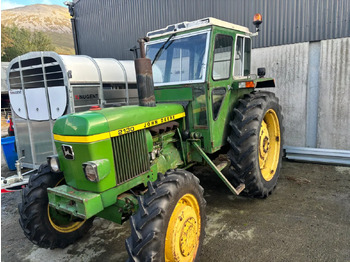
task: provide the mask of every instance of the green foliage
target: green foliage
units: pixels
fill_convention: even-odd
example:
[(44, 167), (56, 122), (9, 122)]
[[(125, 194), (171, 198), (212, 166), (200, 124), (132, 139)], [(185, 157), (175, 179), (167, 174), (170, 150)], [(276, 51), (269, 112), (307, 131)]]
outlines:
[(33, 51), (54, 51), (55, 48), (52, 44), (51, 40), (45, 33), (38, 31), (32, 32), (26, 29), (17, 27), (13, 25), (9, 27), (2, 26), (1, 45), (1, 57), (2, 61), (10, 61), (14, 58), (25, 53)]

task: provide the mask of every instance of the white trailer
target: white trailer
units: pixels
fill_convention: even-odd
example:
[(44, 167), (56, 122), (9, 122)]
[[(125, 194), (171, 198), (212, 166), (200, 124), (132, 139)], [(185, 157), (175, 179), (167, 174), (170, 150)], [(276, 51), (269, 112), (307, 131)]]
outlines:
[[(138, 99), (134, 61), (120, 61), (108, 58), (93, 58), (81, 55), (72, 56), (60, 55), (54, 52), (31, 52), (13, 59), (8, 66), (7, 73), (7, 82), (16, 139), (16, 148), (22, 167), (36, 169), (42, 164), (46, 162), (46, 157), (56, 153), (52, 132), (54, 123), (57, 118), (63, 115), (88, 110), (95, 105), (102, 107), (118, 106), (138, 103)], [(11, 178), (6, 180), (2, 179), (2, 188), (8, 188), (11, 183)], [(15, 178), (12, 182), (17, 181)]]

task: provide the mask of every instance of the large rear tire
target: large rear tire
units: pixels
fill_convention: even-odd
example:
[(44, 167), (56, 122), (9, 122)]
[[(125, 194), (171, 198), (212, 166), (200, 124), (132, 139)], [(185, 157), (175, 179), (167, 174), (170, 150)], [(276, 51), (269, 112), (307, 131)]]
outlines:
[(130, 218), (131, 230), (131, 235), (126, 241), (126, 247), (129, 254), (129, 261), (164, 261), (168, 262), (173, 261), (184, 261), (188, 262), (198, 260), (205, 233), (205, 226), (206, 222), (205, 209), (206, 203), (203, 197), (203, 189), (199, 184), (199, 179), (189, 172), (184, 170), (177, 169), (166, 172), (165, 175), (159, 174), (157, 181), (148, 183), (148, 192), (143, 196), (138, 196), (139, 206), (137, 213)]
[(22, 190), (22, 203), (18, 206), (20, 217), (19, 222), (23, 230), (26, 237), (32, 242), (40, 247), (47, 248), (63, 248), (75, 242), (85, 234), (91, 227), (93, 222), (93, 218), (87, 220), (83, 220), (62, 212), (60, 212), (48, 205), (48, 201), (47, 188), (64, 184), (64, 178), (62, 174), (50, 172), (50, 168), (46, 165), (42, 165), (37, 173), (31, 176), (27, 187)]
[(245, 195), (263, 198), (268, 196), (276, 186), (280, 171), (282, 159), (283, 130), (282, 121), (281, 107), (275, 95), (270, 92), (253, 92), (240, 99), (238, 105), (234, 110), (233, 120), (230, 123), (232, 130), (228, 140), (230, 147), (228, 155), (231, 162), (231, 167), (229, 172), (231, 181), (236, 187), (243, 182), (245, 185)]

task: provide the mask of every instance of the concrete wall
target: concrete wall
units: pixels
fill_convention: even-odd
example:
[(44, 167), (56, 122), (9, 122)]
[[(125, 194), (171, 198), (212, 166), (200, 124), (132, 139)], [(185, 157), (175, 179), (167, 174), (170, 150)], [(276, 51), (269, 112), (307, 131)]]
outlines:
[(274, 91), (279, 99), (283, 109), (285, 133), (285, 145), (295, 146), (350, 150), (350, 38), (337, 39), (314, 42), (255, 49), (252, 52), (252, 72), (255, 73), (258, 67), (266, 67), (266, 76), (276, 78), (276, 87)]

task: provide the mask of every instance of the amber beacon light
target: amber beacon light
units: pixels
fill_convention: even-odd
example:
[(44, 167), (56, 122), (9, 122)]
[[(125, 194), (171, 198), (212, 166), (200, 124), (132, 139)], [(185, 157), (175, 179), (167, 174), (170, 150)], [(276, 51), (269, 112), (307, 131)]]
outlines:
[(256, 13), (254, 16), (253, 20), (253, 24), (257, 27), (256, 28), (257, 33), (259, 30), (259, 26), (262, 22), (262, 17), (260, 13)]

